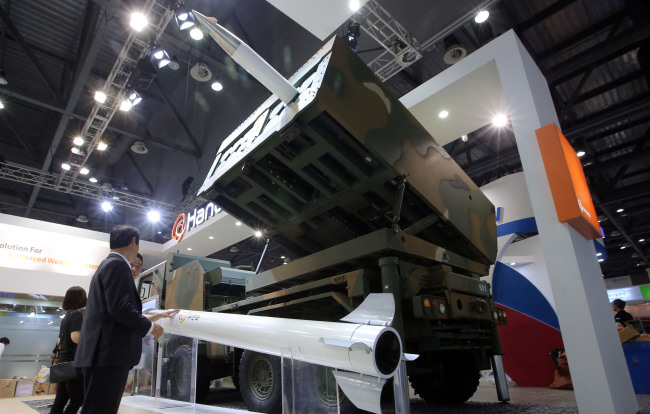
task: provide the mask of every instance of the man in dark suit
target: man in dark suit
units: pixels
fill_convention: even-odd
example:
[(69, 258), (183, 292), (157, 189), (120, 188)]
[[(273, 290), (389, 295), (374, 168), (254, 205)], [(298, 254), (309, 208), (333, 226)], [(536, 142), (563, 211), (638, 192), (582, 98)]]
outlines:
[(146, 317), (142, 315), (142, 304), (133, 282), (130, 263), (136, 258), (139, 248), (139, 230), (126, 224), (114, 227), (110, 235), (110, 254), (99, 266), (90, 283), (89, 294), (74, 365), (84, 369), (84, 385), (85, 395), (81, 414), (112, 414), (117, 413), (130, 369), (140, 361), (142, 338), (150, 332), (156, 340), (163, 334), (163, 328), (154, 322), (162, 317), (170, 317), (173, 311)]

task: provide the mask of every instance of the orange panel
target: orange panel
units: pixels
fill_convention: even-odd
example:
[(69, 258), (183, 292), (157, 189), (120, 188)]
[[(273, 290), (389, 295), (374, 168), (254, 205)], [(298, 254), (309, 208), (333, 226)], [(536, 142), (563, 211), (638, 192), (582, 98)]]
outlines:
[(568, 223), (587, 239), (594, 239), (602, 237), (596, 213), (582, 166), (581, 162), (568, 141), (553, 123), (536, 130), (537, 138), (552, 194), (559, 221)]

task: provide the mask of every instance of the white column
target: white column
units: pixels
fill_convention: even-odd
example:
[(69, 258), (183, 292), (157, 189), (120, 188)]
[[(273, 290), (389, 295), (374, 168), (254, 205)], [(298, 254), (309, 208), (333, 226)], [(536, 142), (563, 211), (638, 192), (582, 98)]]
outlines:
[(580, 411), (586, 413), (604, 413), (629, 414), (638, 412), (638, 406), (619, 338), (616, 332), (603, 278), (592, 241), (586, 240), (571, 227), (558, 221), (551, 193), (534, 130), (552, 122), (559, 126), (553, 103), (546, 80), (513, 32), (503, 36), (499, 51), (507, 50), (510, 58), (497, 58), (496, 61), (530, 196), (544, 254), (575, 390), (575, 395)]

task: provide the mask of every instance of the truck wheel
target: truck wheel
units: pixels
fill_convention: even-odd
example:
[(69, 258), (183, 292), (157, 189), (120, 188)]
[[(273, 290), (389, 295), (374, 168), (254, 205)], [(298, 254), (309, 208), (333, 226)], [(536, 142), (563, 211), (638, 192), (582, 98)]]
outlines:
[(169, 365), (170, 369), (167, 376), (170, 380), (171, 392), (171, 398), (180, 401), (190, 401), (192, 368), (192, 348), (187, 345), (180, 345), (174, 352)]
[(248, 350), (243, 352), (240, 364), (239, 375), (240, 391), (243, 399), (248, 409), (253, 411), (276, 414), (282, 411), (281, 363), (279, 357), (264, 354)]
[(475, 362), (473, 353), (451, 353), (437, 355), (434, 359), (432, 366), (435, 367), (433, 372), (411, 375), (409, 378), (416, 394), (420, 395), (424, 400), (430, 403), (449, 404), (459, 404), (465, 402), (475, 393), (479, 383), (480, 374)]
[(299, 386), (298, 390), (301, 399), (307, 402), (313, 407), (315, 412), (324, 413), (338, 413), (337, 406), (337, 391), (340, 404), (340, 414), (354, 414), (360, 412), (337, 386), (336, 381), (332, 373), (332, 369), (327, 367), (310, 364), (305, 364), (305, 369), (300, 371), (296, 382)]

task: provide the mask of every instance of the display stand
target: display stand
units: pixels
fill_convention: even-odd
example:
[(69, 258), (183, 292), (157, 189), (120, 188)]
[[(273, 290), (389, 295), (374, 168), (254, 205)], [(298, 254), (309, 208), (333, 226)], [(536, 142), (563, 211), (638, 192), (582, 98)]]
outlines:
[(185, 337), (178, 335), (165, 334), (159, 340), (155, 393), (156, 407), (160, 408), (160, 404), (180, 407), (173, 401), (186, 403), (179, 406), (194, 406), (196, 399), (196, 385), (197, 363), (198, 340), (193, 338)]

